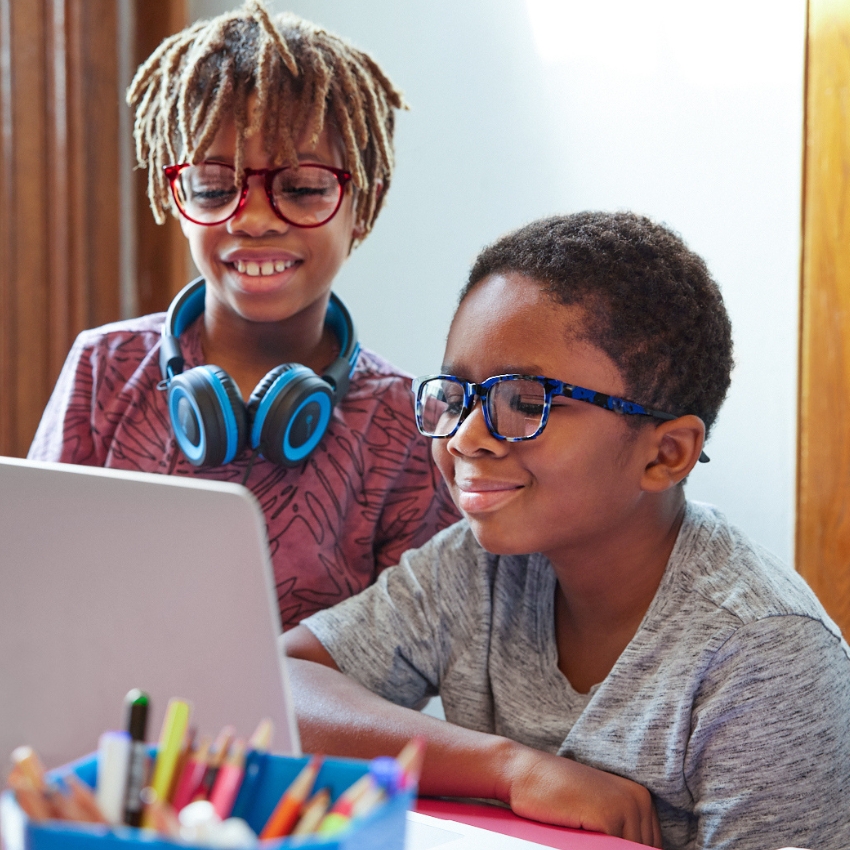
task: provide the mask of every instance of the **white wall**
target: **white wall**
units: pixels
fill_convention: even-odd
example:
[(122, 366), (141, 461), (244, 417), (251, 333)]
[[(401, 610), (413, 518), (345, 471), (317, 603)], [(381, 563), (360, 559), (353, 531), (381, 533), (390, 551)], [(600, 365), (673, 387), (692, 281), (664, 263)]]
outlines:
[[(397, 173), (377, 228), (342, 271), (337, 289), (354, 312), (362, 341), (415, 374), (437, 371), (457, 292), (478, 249), (502, 233), (542, 215), (588, 209), (632, 209), (668, 223), (705, 259), (722, 287), (733, 322), (737, 364), (732, 389), (707, 449), (712, 463), (698, 466), (688, 483), (689, 497), (718, 503), (748, 533), (789, 562), (793, 555), (797, 371), (798, 280), (805, 0), (423, 0), (269, 0), (274, 10), (290, 9), (345, 36), (374, 55), (404, 92), (412, 108), (397, 121)], [(227, 0), (191, 0), (194, 17), (210, 16), (238, 4)]]

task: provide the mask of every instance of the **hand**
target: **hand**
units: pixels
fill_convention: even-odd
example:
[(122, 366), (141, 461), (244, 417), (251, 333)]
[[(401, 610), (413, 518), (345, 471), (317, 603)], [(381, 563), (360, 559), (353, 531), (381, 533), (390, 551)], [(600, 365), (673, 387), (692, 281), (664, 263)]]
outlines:
[(645, 788), (630, 780), (581, 764), (569, 759), (540, 752), (527, 747), (519, 746), (504, 768), (504, 781), (508, 784), (503, 798), (517, 815), (544, 822), (596, 831), (655, 847), (661, 848), (660, 827), (650, 794)]

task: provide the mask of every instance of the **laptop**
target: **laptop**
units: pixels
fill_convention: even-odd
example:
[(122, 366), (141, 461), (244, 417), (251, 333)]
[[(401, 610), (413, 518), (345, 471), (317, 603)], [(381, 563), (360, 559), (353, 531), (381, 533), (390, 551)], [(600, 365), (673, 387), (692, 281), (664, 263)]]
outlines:
[(135, 687), (149, 694), (148, 740), (157, 741), (169, 698), (180, 697), (192, 703), (191, 725), (201, 734), (214, 735), (228, 723), (246, 739), (266, 716), (275, 724), (273, 751), (284, 754), (301, 753), (284, 660), (279, 645), (280, 621), (262, 511), (249, 490), (235, 484), (0, 457), (0, 782), (8, 774), (10, 752), (20, 744), (32, 745), (48, 768), (58, 766), (96, 750), (100, 733), (125, 726), (124, 696)]
[[(96, 751), (100, 733), (125, 726), (124, 696), (139, 687), (151, 697), (147, 740), (157, 741), (169, 698), (178, 696), (192, 702), (191, 724), (200, 734), (215, 735), (224, 725), (233, 725), (241, 736), (248, 737), (263, 718), (270, 717), (276, 729), (272, 751), (299, 756), (300, 745), (283, 654), (279, 647), (280, 621), (262, 511), (247, 488), (220, 482), (0, 457), (0, 788), (11, 765), (8, 756), (20, 744), (32, 745), (49, 769)], [(540, 846), (518, 839), (413, 812), (408, 814), (406, 850), (489, 850)]]

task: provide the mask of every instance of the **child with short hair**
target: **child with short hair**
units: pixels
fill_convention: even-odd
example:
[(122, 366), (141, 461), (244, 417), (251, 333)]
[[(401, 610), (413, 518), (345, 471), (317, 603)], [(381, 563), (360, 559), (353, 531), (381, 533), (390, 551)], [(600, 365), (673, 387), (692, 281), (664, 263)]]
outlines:
[[(611, 833), (657, 847), (753, 850), (786, 845), (833, 850), (850, 846), (846, 793), (850, 785), (850, 649), (803, 579), (728, 523), (715, 508), (687, 501), (683, 484), (698, 461), (729, 384), (732, 364), (731, 328), (719, 290), (702, 261), (666, 228), (634, 214), (585, 213), (539, 221), (510, 234), (483, 251), (474, 265), (449, 332), (442, 374), (416, 380), (418, 426), (433, 442), (433, 453), (464, 519), (388, 570), (364, 593), (311, 617), (285, 637), (305, 749), (361, 756), (393, 751), (415, 733), (428, 743), (420, 790), (426, 794), (496, 798), (528, 818)], [(441, 695), (448, 723), (411, 711), (434, 693)]]
[(74, 344), (31, 446), (29, 458), (240, 482), (251, 488), (265, 512), (283, 627), (369, 586), (380, 570), (458, 518), (431, 459), (427, 441), (416, 432), (407, 376), (377, 355), (360, 347), (350, 315), (330, 289), (350, 250), (370, 233), (392, 180), (394, 112), (403, 106), (402, 96), (371, 57), (340, 38), (293, 15), (271, 16), (263, 3), (252, 0), (238, 10), (196, 23), (164, 41), (138, 71), (126, 97), (135, 110), (134, 133), (139, 164), (148, 168), (148, 194), (156, 221), (162, 222), (169, 211), (178, 216), (201, 277), (182, 290), (168, 311), (83, 332)]

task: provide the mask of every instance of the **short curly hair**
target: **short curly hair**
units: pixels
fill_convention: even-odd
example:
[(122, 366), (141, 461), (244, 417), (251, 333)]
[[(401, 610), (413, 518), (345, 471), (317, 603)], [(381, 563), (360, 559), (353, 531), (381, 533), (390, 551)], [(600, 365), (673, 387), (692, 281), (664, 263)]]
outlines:
[(288, 12), (273, 17), (262, 0), (247, 0), (242, 7), (209, 20), (199, 21), (165, 40), (139, 68), (127, 92), (127, 102), (135, 111), (134, 134), (137, 162), (148, 169), (148, 195), (156, 222), (163, 223), (173, 204), (163, 166), (185, 161), (201, 162), (223, 120), (236, 123), (235, 169), (239, 178), (243, 175), (245, 138), (260, 133), (267, 152), (275, 165), (297, 166), (296, 141), (305, 136), (308, 145), (315, 146), (324, 127), (331, 125), (342, 143), (344, 167), (351, 172), (356, 187), (355, 212), (365, 235), (372, 229), (391, 181), (394, 163), (393, 142), (395, 111), (406, 107), (402, 95), (371, 56), (341, 38)]
[[(484, 249), (474, 263), (460, 301), (486, 276), (514, 272), (535, 280), (559, 304), (583, 307), (588, 319), (579, 336), (604, 351), (619, 368), (630, 400), (677, 415), (694, 414), (703, 420), (708, 434), (726, 396), (733, 366), (731, 325), (719, 288), (701, 258), (688, 248), (677, 233), (645, 217), (627, 212), (585, 212), (539, 220), (506, 235)], [(628, 417), (638, 426), (642, 417)]]

